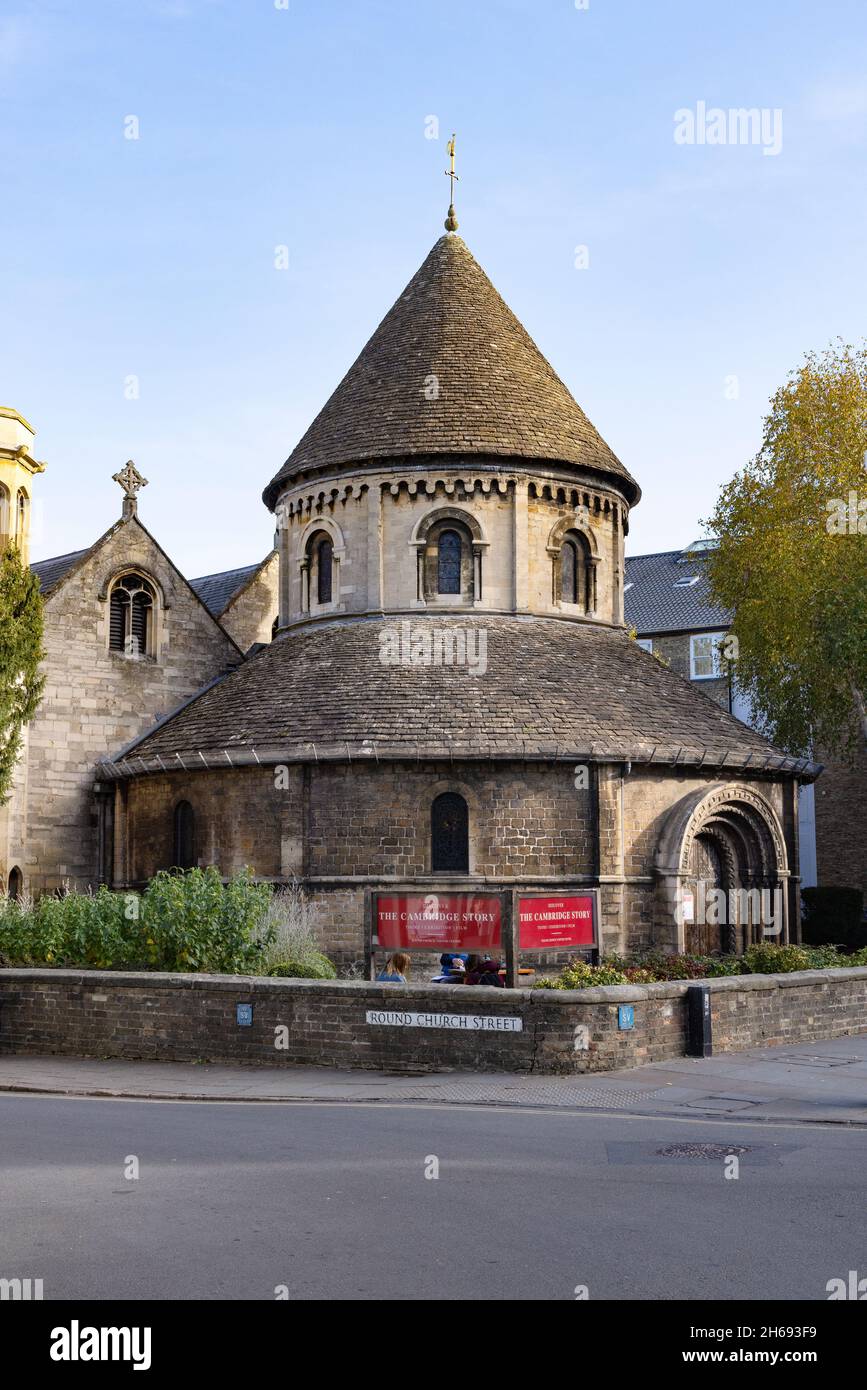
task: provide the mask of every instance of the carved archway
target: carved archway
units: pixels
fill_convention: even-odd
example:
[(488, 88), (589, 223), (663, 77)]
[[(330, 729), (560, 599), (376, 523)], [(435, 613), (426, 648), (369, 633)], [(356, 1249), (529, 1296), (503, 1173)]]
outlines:
[(700, 954), (711, 952), (741, 952), (754, 941), (769, 939), (782, 943), (788, 940), (787, 899), (788, 859), (782, 827), (770, 802), (752, 787), (732, 782), (688, 794), (671, 809), (664, 824), (656, 856), (657, 897), (656, 934), (663, 945)]
[[(416, 603), (434, 603), (450, 599), (456, 602), (478, 604), (482, 597), (483, 575), (483, 555), (489, 544), (480, 520), (471, 512), (458, 506), (445, 506), (432, 509), (420, 518), (413, 530), (409, 543), (416, 551)], [(438, 556), (437, 549), (439, 537), (455, 532), (461, 539), (464, 550), (459, 581), (453, 594), (444, 593), (437, 582)]]
[[(300, 611), (304, 614), (316, 614), (339, 610), (341, 587), (340, 581), (341, 569), (346, 553), (345, 539), (341, 527), (330, 517), (318, 515), (304, 526), (297, 540), (297, 570), (300, 589)], [(328, 597), (323, 592), (317, 567), (320, 547), (324, 541), (330, 543)]]
[[(587, 616), (594, 616), (597, 606), (597, 569), (599, 562), (598, 542), (584, 512), (579, 509), (559, 519), (549, 534), (546, 549), (551, 559), (551, 597), (554, 607)], [(569, 586), (564, 583), (564, 557), (571, 548), (575, 553), (573, 564), (581, 570), (576, 591), (569, 592)]]

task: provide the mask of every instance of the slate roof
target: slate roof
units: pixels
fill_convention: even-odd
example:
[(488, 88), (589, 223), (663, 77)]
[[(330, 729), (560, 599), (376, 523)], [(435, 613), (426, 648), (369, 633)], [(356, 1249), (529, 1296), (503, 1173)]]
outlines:
[[(188, 581), (190, 586), (215, 618), (219, 618), (225, 611), (234, 596), (258, 571), (266, 561), (262, 561), (257, 564), (226, 571)], [(77, 552), (33, 562), (29, 568), (39, 577), (42, 595), (47, 595), (74, 566), (90, 552), (91, 547)]]
[[(441, 237), (262, 496), (272, 509), (284, 484), (303, 470), (375, 459), (443, 454), (554, 460), (617, 478), (631, 503), (641, 495), (637, 484), (595, 429), (458, 236)], [(439, 398), (428, 400), (425, 388), (436, 377)]]
[(46, 595), (55, 587), (70, 569), (89, 552), (89, 548), (77, 552), (33, 562), (30, 567), (31, 571), (39, 577), (42, 595)]
[[(225, 766), (237, 762), (449, 756), (474, 759), (578, 757), (718, 766), (796, 770), (806, 763), (776, 752), (765, 739), (636, 645), (623, 630), (542, 618), (470, 618), (419, 615), (409, 620), (353, 619), (309, 627), (275, 641), (135, 744), (122, 771), (133, 773), (169, 767)], [(486, 672), (475, 675), (467, 665), (385, 665), (380, 658), (383, 632), (413, 632), (487, 632)]]
[(253, 576), (261, 567), (261, 563), (189, 580), (190, 585), (214, 617), (219, 618), (225, 611), (234, 596)]
[[(626, 558), (626, 583), (631, 585), (624, 593), (625, 615), (627, 625), (635, 628), (639, 637), (675, 632), (702, 632), (727, 630), (731, 621), (731, 613), (712, 601), (703, 558), (686, 559), (684, 550), (676, 550)], [(677, 586), (677, 581), (693, 578), (698, 582), (687, 587)]]

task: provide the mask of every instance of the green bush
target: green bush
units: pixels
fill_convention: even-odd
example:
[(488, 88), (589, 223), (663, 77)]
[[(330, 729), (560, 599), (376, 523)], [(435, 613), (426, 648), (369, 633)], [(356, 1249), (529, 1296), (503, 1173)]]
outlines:
[(283, 960), (269, 967), (266, 972), (271, 976), (322, 979), (336, 979), (337, 972), (334, 966), (327, 956), (319, 952), (311, 952), (297, 960)]
[(223, 885), (218, 869), (211, 867), (185, 873), (161, 872), (153, 879), (143, 895), (115, 893), (103, 886), (94, 894), (67, 893), (41, 897), (36, 904), (0, 899), (0, 956), (10, 963), (25, 965), (77, 966), (101, 969), (148, 968), (160, 970), (250, 973), (257, 967), (269, 938), (261, 929), (272, 895), (269, 885), (255, 883), (245, 871)]
[(124, 968), (145, 963), (145, 953), (137, 921), (128, 917), (129, 904), (137, 902), (136, 896), (115, 894), (103, 886), (94, 894), (63, 893), (57, 896), (44, 896), (36, 904), (0, 898), (0, 956), (13, 963), (41, 966), (71, 964), (97, 968)]
[(706, 977), (712, 978), (736, 976), (746, 972), (742, 957), (736, 956), (721, 956), (717, 957), (707, 957)]
[(748, 946), (743, 958), (748, 973), (757, 974), (791, 973), (811, 968), (809, 958), (804, 949), (796, 945), (779, 945), (768, 941)]
[(750, 946), (743, 956), (696, 956), (680, 953), (644, 952), (633, 961), (616, 953), (605, 955), (600, 966), (593, 966), (582, 959), (574, 959), (555, 976), (539, 979), (534, 987), (548, 989), (579, 989), (608, 984), (639, 984), (676, 980), (685, 980), (753, 974), (789, 973), (799, 970), (867, 966), (867, 947), (854, 954), (840, 953), (834, 946), (804, 947), (793, 945), (783, 946), (768, 942)]
[(576, 958), (560, 971), (556, 977), (539, 980), (536, 984), (537, 988), (568, 990), (574, 990), (606, 985), (629, 984), (626, 973), (607, 963), (594, 966), (580, 958)]
[(236, 875), (224, 885), (216, 867), (210, 866), (204, 870), (193, 869), (185, 873), (162, 871), (151, 880), (141, 900), (141, 928), (144, 935), (148, 963), (155, 969), (173, 971), (204, 971), (218, 973), (250, 973), (260, 959), (263, 943), (258, 934), (261, 922), (268, 909), (272, 893), (268, 884), (256, 884), (246, 870)]
[(320, 951), (318, 940), (310, 923), (306, 895), (296, 880), (288, 886), (273, 894), (263, 921), (260, 934), (261, 966), (263, 973), (274, 976), (308, 978), (335, 978), (337, 972), (329, 959)]
[(810, 969), (816, 969), (839, 968), (851, 966), (852, 960), (851, 956), (840, 952), (835, 945), (826, 945), (810, 947), (805, 945), (802, 949), (807, 957)]
[(661, 981), (687, 980), (704, 978), (708, 973), (710, 958), (694, 956), (686, 953), (677, 953), (667, 954), (661, 951), (644, 952), (636, 957), (634, 964), (650, 972), (655, 980)]

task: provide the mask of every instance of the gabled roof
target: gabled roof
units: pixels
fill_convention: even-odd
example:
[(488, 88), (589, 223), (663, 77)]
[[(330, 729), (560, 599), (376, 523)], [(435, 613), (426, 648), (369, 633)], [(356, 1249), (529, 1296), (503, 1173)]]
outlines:
[(713, 601), (701, 552), (690, 555), (688, 551), (675, 550), (642, 556), (627, 557), (625, 571), (625, 617), (628, 626), (635, 628), (639, 637), (672, 632), (707, 632), (727, 629), (731, 621), (731, 613)]
[(425, 455), (474, 455), (556, 461), (617, 478), (630, 503), (641, 495), (637, 484), (598, 433), (458, 236), (441, 237), (262, 496), (271, 509), (287, 481), (304, 470), (370, 460)]
[(225, 611), (239, 590), (245, 586), (266, 563), (269, 556), (265, 561), (252, 565), (190, 580), (190, 585), (215, 618), (219, 618)]
[(30, 570), (39, 577), (42, 595), (48, 594), (77, 563), (89, 553), (89, 548), (80, 551), (31, 563)]
[(553, 619), (433, 617), (413, 614), (412, 642), (426, 632), (431, 642), (448, 634), (452, 642), (485, 636), (485, 670), (475, 672), (470, 664), (383, 664), (383, 653), (408, 624), (376, 619), (342, 620), (303, 630), (273, 642), (131, 747), (129, 772), (165, 770), (165, 766), (227, 767), (237, 762), (412, 759), (444, 756), (464, 759), (583, 758), (727, 768), (803, 772), (809, 764), (775, 751), (763, 736), (729, 714), (697, 688), (638, 647), (623, 630)]
[[(200, 595), (177, 567), (160, 544), (143, 524), (137, 515), (122, 517), (110, 527), (88, 548), (61, 556), (34, 562), (30, 565), (31, 571), (39, 575), (41, 591), (44, 597), (49, 597), (72, 572), (89, 557), (98, 551), (102, 545), (126, 526), (137, 526), (154, 546), (181, 581), (186, 586), (212, 619), (219, 624), (218, 620)], [(226, 637), (239, 654), (244, 655), (230, 634), (222, 627)], [(253, 572), (262, 566), (254, 566), (249, 568)]]

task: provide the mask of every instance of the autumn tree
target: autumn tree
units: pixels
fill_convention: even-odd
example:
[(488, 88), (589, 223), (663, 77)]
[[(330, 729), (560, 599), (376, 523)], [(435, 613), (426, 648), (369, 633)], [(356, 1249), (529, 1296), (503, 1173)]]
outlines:
[(23, 728), (36, 712), (44, 682), (38, 670), (42, 654), (43, 608), (38, 579), (23, 563), (17, 547), (9, 546), (0, 555), (0, 806), (9, 799), (14, 768), (20, 752)]
[(772, 740), (789, 752), (800, 753), (811, 750), (851, 758), (867, 733), (867, 347), (838, 344), (819, 354), (809, 354), (772, 399), (759, 454), (723, 488), (708, 526), (719, 543), (708, 559), (710, 581), (716, 598), (732, 612), (738, 655), (734, 676)]

